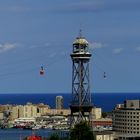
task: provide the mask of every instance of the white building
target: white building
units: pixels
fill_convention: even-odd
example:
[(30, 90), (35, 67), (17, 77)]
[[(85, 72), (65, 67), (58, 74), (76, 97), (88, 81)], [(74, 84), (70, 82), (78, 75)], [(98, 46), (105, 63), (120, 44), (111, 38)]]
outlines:
[(63, 96), (56, 96), (56, 109), (63, 109)]
[(92, 119), (98, 119), (102, 118), (102, 109), (100, 108), (95, 107), (93, 108), (92, 109)]
[(11, 115), (10, 116), (10, 120), (15, 120), (13, 119), (19, 118), (19, 106), (12, 106), (11, 111), (10, 109)]
[(115, 132), (107, 131), (103, 131), (101, 132), (94, 132), (96, 140), (115, 140), (114, 133)]
[(37, 106), (30, 103), (25, 104), (27, 105), (21, 105), (13, 106), (11, 110), (10, 109), (11, 115), (10, 116), (10, 120), (14, 120), (18, 118), (25, 118), (40, 117), (41, 116), (40, 112), (37, 112)]
[(19, 118), (22, 117), (29, 118), (36, 117), (40, 117), (41, 115), (41, 114), (38, 110), (38, 109), (37, 105), (33, 105), (32, 103), (27, 103), (27, 104), (22, 106), (21, 104), (19, 107)]
[(140, 138), (140, 100), (126, 100), (123, 105), (121, 104), (122, 105), (117, 105), (117, 106), (113, 112), (113, 129), (116, 133), (118, 135), (119, 139), (124, 139), (128, 140), (132, 138), (136, 139), (136, 136), (137, 138), (139, 134), (139, 140)]
[(0, 119), (1, 121), (4, 117), (4, 113), (2, 112), (0, 112)]

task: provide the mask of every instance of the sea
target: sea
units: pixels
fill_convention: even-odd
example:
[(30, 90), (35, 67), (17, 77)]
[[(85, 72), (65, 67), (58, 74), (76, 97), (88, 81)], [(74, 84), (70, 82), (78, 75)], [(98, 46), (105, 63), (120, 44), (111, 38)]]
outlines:
[[(29, 102), (30, 102), (34, 104), (42, 103), (47, 104), (52, 108), (55, 108), (55, 100), (56, 96), (63, 96), (64, 104), (64, 108), (69, 108), (69, 106), (71, 102), (71, 94), (69, 93), (46, 93), (48, 94), (42, 93), (30, 93), (26, 94), (22, 93), (15, 94), (15, 93), (6, 94), (2, 93), (4, 94), (0, 94), (0, 103), (1, 105), (8, 104), (20, 105), (24, 105)], [(140, 100), (140, 93), (92, 93), (91, 99), (94, 107), (98, 107), (102, 108), (102, 111), (105, 112), (111, 112), (117, 104), (121, 104), (126, 100)], [(31, 135), (34, 132), (30, 130), (14, 129), (0, 129), (0, 140), (21, 140), (22, 138), (23, 137)], [(41, 135), (45, 137), (47, 137), (53, 132), (49, 130), (38, 130), (37, 129), (36, 134)]]
[(53, 134), (55, 133), (56, 134), (60, 136), (61, 137), (69, 136), (69, 134), (67, 130), (60, 131), (59, 129), (59, 131), (57, 130), (42, 129), (36, 130), (29, 130), (19, 129), (15, 129), (11, 128), (13, 129), (1, 129), (0, 132), (0, 140), (22, 140), (26, 138), (24, 137), (27, 137), (36, 134), (34, 135), (41, 136), (43, 138), (48, 138)]
[[(20, 105), (24, 105), (29, 102), (33, 103), (34, 104), (43, 103), (48, 105), (52, 108), (55, 108), (56, 96), (63, 96), (64, 108), (69, 108), (69, 107), (71, 103), (72, 95), (69, 93), (46, 93), (48, 94), (42, 93), (15, 93), (17, 94), (13, 93), (7, 94), (8, 93), (4, 94), (0, 94), (0, 105), (9, 104)], [(117, 104), (122, 104), (125, 100), (136, 99), (140, 100), (140, 93), (92, 93), (91, 96), (91, 98), (93, 106), (97, 107), (101, 107), (104, 112), (111, 112)]]

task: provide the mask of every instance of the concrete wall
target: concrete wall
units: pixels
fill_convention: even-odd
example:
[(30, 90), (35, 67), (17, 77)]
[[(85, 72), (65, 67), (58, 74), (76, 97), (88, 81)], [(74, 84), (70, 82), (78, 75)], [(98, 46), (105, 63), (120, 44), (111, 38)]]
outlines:
[(125, 104), (126, 108), (140, 108), (140, 100), (127, 100), (125, 101), (126, 105)]
[(3, 119), (4, 117), (4, 116), (3, 112), (0, 112), (0, 119)]
[(114, 138), (112, 134), (99, 134), (101, 135), (96, 135), (96, 140), (114, 140)]
[(100, 119), (102, 116), (102, 109), (100, 108), (96, 108), (96, 107), (92, 109), (92, 113), (93, 119)]

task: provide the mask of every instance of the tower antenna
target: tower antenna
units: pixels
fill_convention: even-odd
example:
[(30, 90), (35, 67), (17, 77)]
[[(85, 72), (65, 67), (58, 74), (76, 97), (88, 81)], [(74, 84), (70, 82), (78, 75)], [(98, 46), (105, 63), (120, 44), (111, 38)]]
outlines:
[(79, 36), (81, 39), (82, 37), (82, 25), (80, 24)]
[(82, 29), (80, 27), (79, 36), (81, 39), (82, 37)]

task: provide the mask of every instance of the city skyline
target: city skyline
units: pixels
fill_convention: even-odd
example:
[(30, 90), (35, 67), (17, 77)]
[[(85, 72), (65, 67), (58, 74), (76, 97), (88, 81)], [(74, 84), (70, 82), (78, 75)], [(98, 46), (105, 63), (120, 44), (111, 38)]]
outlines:
[[(140, 67), (139, 61), (140, 57), (140, 42), (139, 38), (140, 34), (140, 17), (139, 19), (140, 11), (139, 7), (140, 5), (140, 1), (136, 0), (113, 1), (109, 0), (82, 0), (72, 1), (59, 0), (59, 2), (48, 0), (39, 1), (35, 0), (27, 1), (29, 0), (20, 1), (16, 0), (8, 1), (1, 0), (0, 5), (0, 61), (0, 93), (71, 93), (72, 85), (71, 86), (72, 78), (72, 62), (70, 56), (72, 52), (72, 45), (79, 33), (80, 28), (82, 29), (82, 33), (89, 43), (89, 48), (92, 55), (90, 63), (90, 86), (91, 92), (110, 92), (140, 92), (140, 79), (139, 75)], [(44, 76), (39, 74), (41, 66), (43, 66), (45, 70)], [(104, 78), (104, 73), (106, 74), (106, 78)]]

